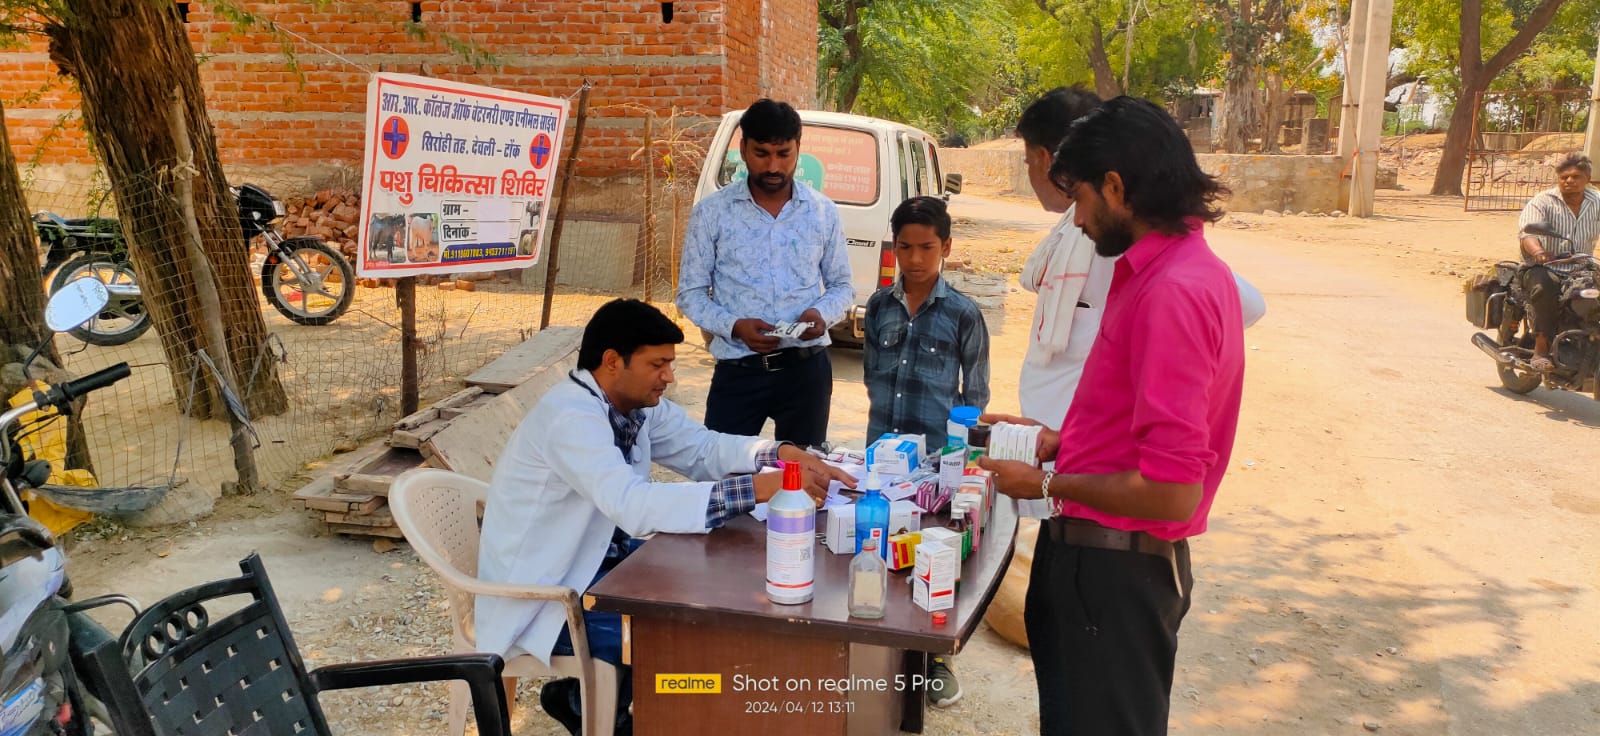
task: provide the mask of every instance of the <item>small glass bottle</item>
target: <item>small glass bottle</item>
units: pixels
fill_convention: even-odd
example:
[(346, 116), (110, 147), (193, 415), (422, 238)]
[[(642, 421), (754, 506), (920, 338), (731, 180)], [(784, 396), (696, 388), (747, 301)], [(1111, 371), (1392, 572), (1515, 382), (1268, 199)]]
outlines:
[(949, 529), (962, 535), (961, 546), (959, 553), (959, 560), (964, 561), (970, 556), (972, 544), (971, 521), (967, 517), (968, 508), (966, 504), (952, 502)]
[(867, 619), (881, 619), (885, 614), (887, 591), (887, 566), (879, 551), (880, 541), (874, 536), (863, 541), (861, 551), (853, 559), (850, 566), (848, 597), (848, 612), (851, 617)]

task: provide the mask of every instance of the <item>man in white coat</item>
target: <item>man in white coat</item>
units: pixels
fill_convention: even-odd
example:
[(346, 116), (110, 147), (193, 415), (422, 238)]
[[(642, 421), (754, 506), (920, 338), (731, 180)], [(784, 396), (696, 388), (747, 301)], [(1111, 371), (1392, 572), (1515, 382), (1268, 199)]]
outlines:
[[(485, 510), (480, 549), (479, 578), (495, 583), (563, 585), (583, 592), (640, 543), (633, 538), (658, 533), (704, 533), (752, 509), (779, 491), (781, 473), (754, 474), (781, 461), (800, 463), (805, 470), (807, 490), (820, 503), (832, 478), (855, 486), (849, 476), (792, 445), (710, 431), (662, 395), (674, 378), (675, 346), (684, 340), (683, 332), (659, 310), (641, 301), (617, 299), (600, 307), (586, 326), (579, 351), (578, 369), (550, 389), (517, 428), (497, 462)], [(548, 664), (551, 656), (573, 652), (562, 605), (479, 595), (474, 621), (479, 650), (510, 656), (527, 653)], [(621, 625), (617, 615), (584, 613), (590, 655), (621, 667)], [(548, 682), (541, 693), (541, 705), (575, 734), (580, 726), (577, 682), (571, 679)], [(632, 728), (625, 716), (631, 693), (625, 669), (619, 673), (619, 732)], [(650, 481), (652, 462), (696, 480), (672, 483)]]
[[(1048, 174), (1055, 151), (1074, 121), (1100, 106), (1101, 100), (1087, 89), (1074, 87), (1053, 89), (1023, 111), (1016, 132), (1023, 142), (1030, 184), (1043, 209), (1063, 216), (1029, 256), (1019, 280), (1023, 287), (1038, 294), (1027, 351), (1019, 380), (1020, 414), (1054, 430), (1060, 428), (1074, 396), (1086, 360), (1097, 335), (1110, 286), (1115, 258), (1095, 254), (1094, 243), (1074, 223), (1074, 200), (1050, 181)], [(1265, 305), (1258, 291), (1235, 274), (1240, 291), (1244, 323), (1247, 328), (1265, 314)]]

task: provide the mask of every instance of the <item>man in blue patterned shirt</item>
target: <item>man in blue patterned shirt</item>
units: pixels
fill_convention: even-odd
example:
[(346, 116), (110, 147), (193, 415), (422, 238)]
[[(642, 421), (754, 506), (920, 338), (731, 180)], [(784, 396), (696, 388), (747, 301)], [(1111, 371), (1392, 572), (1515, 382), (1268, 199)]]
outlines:
[[(705, 423), (712, 431), (757, 436), (768, 418), (774, 420), (776, 440), (819, 446), (826, 438), (832, 383), (828, 328), (844, 317), (854, 298), (843, 230), (835, 204), (794, 176), (800, 157), (801, 120), (790, 105), (763, 98), (749, 107), (740, 119), (740, 154), (749, 174), (695, 204), (685, 237), (676, 303), (685, 315), (713, 336), (710, 349), (717, 361), (707, 399)], [(779, 322), (811, 323), (797, 338), (769, 335)]]
[(893, 286), (882, 288), (867, 301), (864, 373), (870, 404), (867, 441), (871, 442), (884, 433), (913, 433), (926, 435), (928, 448), (943, 447), (946, 439), (946, 423), (951, 407), (961, 405), (984, 408), (989, 398), (988, 333), (983, 315), (975, 302), (949, 285), (941, 276), (941, 263), (951, 250), (951, 220), (944, 201), (933, 197), (919, 197), (905, 200), (892, 214), (891, 225), (900, 277)]

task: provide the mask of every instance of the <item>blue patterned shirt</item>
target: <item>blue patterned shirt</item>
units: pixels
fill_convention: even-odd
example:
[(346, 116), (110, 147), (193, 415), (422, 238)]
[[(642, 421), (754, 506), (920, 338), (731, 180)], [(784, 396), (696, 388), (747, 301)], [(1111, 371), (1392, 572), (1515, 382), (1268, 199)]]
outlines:
[(867, 442), (872, 442), (885, 432), (924, 434), (929, 449), (943, 447), (947, 439), (946, 424), (951, 407), (961, 405), (985, 408), (989, 399), (989, 340), (985, 321), (977, 303), (953, 288), (940, 277), (914, 319), (910, 316), (902, 281), (878, 291), (867, 301), (863, 375), (870, 402)]
[[(712, 488), (707, 508), (706, 527), (710, 529), (717, 528), (740, 514), (749, 512), (757, 505), (753, 482), (754, 475), (745, 474), (731, 477), (718, 482)], [(785, 443), (773, 443), (756, 454), (756, 463), (759, 468), (778, 467), (778, 452)]]
[[(693, 207), (685, 236), (676, 304), (697, 325), (714, 335), (710, 352), (719, 360), (742, 358), (755, 353), (732, 336), (732, 326), (737, 319), (760, 318), (771, 324), (797, 321), (806, 310), (816, 308), (828, 326), (841, 321), (854, 301), (846, 244), (836, 205), (800, 180), (793, 183), (793, 195), (775, 218), (754, 201), (746, 179), (737, 180), (705, 198)], [(779, 348), (831, 344), (827, 333), (813, 340), (782, 339)]]

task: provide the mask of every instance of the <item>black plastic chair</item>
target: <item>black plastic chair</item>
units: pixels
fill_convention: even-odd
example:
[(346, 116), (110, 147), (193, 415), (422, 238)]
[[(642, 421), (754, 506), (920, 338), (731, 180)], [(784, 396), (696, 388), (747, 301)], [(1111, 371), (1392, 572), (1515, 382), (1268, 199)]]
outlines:
[[(240, 561), (241, 577), (203, 584), (172, 595), (141, 612), (121, 635), (122, 656), (156, 732), (168, 736), (224, 736), (331, 733), (316, 696), (322, 691), (447, 680), (465, 680), (470, 690), (479, 732), (482, 736), (510, 736), (510, 726), (502, 680), (503, 660), (495, 654), (468, 654), (324, 666), (307, 673), (258, 554)], [(230, 611), (227, 599), (245, 594), (253, 598), (242, 608), (214, 619), (214, 611)]]

